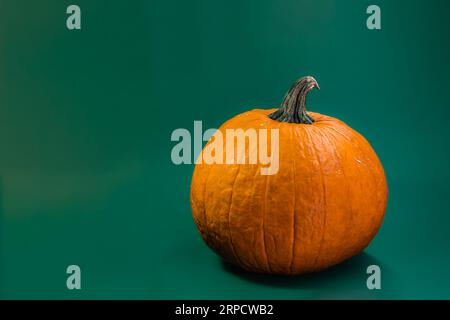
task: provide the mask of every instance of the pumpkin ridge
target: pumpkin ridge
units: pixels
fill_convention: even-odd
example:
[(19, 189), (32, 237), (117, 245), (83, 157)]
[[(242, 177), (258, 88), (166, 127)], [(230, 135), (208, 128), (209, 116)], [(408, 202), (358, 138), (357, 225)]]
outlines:
[[(267, 268), (269, 268), (268, 263), (267, 256), (264, 262), (264, 258), (262, 259), (259, 258), (260, 255), (257, 252), (255, 255), (256, 249), (259, 247), (254, 245), (252, 249), (253, 253), (254, 263), (255, 263), (257, 267), (255, 268), (259, 269), (260, 262), (262, 263), (260, 264), (265, 264)], [(255, 173), (253, 174), (252, 185), (251, 183), (252, 192), (250, 196), (251, 200), (252, 199), (256, 196), (257, 192), (257, 179), (255, 179), (255, 177), (260, 175), (259, 170), (261, 169), (257, 166), (255, 166)]]
[[(338, 153), (337, 149), (336, 138), (335, 136), (331, 134), (331, 135), (335, 139), (330, 139), (330, 136), (328, 135), (329, 131), (327, 130), (322, 130), (322, 127), (319, 131), (321, 136), (326, 139), (328, 145), (332, 146), (333, 153), (336, 158), (337, 159), (338, 159), (339, 166), (343, 176), (344, 177), (343, 182), (345, 184), (346, 194), (346, 198), (348, 198), (350, 194), (349, 190), (350, 190), (349, 186), (348, 181), (345, 174), (341, 155)], [(350, 205), (345, 207), (345, 210), (350, 210), (350, 214), (353, 219), (353, 209), (351, 203), (350, 204)]]
[[(334, 139), (328, 139), (328, 136), (327, 138), (334, 146), (334, 152), (337, 157), (341, 160), (340, 163), (341, 170), (344, 178), (345, 183), (346, 182), (347, 196), (348, 198), (349, 192), (349, 188), (348, 184), (347, 175), (345, 174), (345, 170), (342, 161), (342, 157), (340, 153), (338, 152), (337, 148), (336, 139), (337, 139), (335, 135), (330, 131), (327, 130), (333, 138)], [(331, 127), (328, 126), (324, 128), (330, 129)]]
[[(300, 140), (302, 144), (302, 148), (305, 147), (305, 144), (302, 139), (298, 129), (296, 128), (294, 128), (294, 133), (295, 137), (296, 137)], [(298, 246), (301, 247), (302, 241), (299, 242), (301, 243), (297, 243)], [(297, 164), (295, 161), (296, 167), (295, 165), (295, 170), (297, 170)], [(310, 150), (309, 146), (308, 148), (307, 146), (306, 149)], [(301, 227), (301, 224), (298, 226)], [(306, 131), (308, 130), (304, 130), (302, 131)], [(294, 158), (295, 160), (295, 157)], [(301, 222), (301, 219), (300, 220)], [(300, 268), (301, 270), (301, 267)]]
[[(252, 189), (253, 191), (251, 197), (252, 198), (254, 197), (257, 191), (257, 189), (255, 186), (257, 179), (256, 181), (255, 176), (257, 176), (260, 174), (259, 170), (260, 170), (259, 166), (255, 166), (255, 174), (254, 172), (253, 177), (252, 181), (253, 181), (252, 185)], [(255, 264), (259, 265), (258, 264), (260, 259), (258, 259), (258, 255), (253, 254)], [(268, 259), (266, 255), (266, 259), (265, 263), (268, 269), (271, 267), (268, 264)], [(258, 146), (255, 145), (253, 151), (258, 152)], [(250, 152), (249, 150), (249, 154), (250, 156)], [(253, 250), (254, 252), (257, 250)], [(263, 236), (264, 238), (264, 233)], [(255, 249), (254, 247), (253, 249)]]
[(228, 211), (228, 229), (230, 245), (232, 251), (235, 258), (238, 263), (242, 264), (241, 260), (238, 256), (235, 249), (232, 238), (231, 225), (231, 212), (233, 201), (233, 192), (236, 181), (240, 172), (240, 165), (238, 165), (237, 168), (237, 172), (235, 177), (231, 186), (231, 191), (229, 203), (230, 201), (230, 203), (227, 213)]
[(271, 272), (271, 268), (268, 256), (267, 248), (266, 243), (266, 238), (265, 219), (267, 203), (268, 183), (268, 176), (266, 175), (264, 179), (265, 183), (264, 184), (265, 189), (264, 196), (264, 204), (263, 208), (262, 221), (263, 245), (263, 251), (265, 255), (268, 270)]
[[(296, 171), (295, 164), (295, 157), (291, 156), (292, 160), (293, 186), (294, 184), (293, 199), (294, 199), (293, 204), (293, 234), (292, 249), (292, 253), (290, 267), (290, 271), (291, 275), (293, 273), (293, 269), (295, 258), (295, 249), (296, 229), (296, 188), (295, 169)], [(292, 127), (290, 130), (290, 137), (291, 145), (295, 145), (294, 144), (293, 134), (294, 130)]]
[[(327, 216), (327, 210), (326, 205), (327, 207), (326, 194), (326, 190), (324, 174), (322, 166), (322, 164), (318, 155), (318, 151), (316, 146), (316, 142), (313, 138), (312, 140), (310, 134), (307, 129), (306, 131), (310, 142), (313, 147), (314, 150), (314, 154), (318, 163), (318, 165), (322, 182), (323, 200), (324, 216), (322, 226), (322, 234), (320, 242), (318, 251), (312, 267), (313, 271), (316, 266), (321, 253), (324, 241), (325, 235), (326, 229), (325, 231), (326, 226)], [(321, 139), (321, 142), (323, 146), (323, 139)]]
[[(349, 183), (347, 179), (347, 175), (345, 173), (345, 169), (343, 164), (342, 157), (337, 148), (336, 139), (337, 139), (335, 135), (329, 131), (327, 129), (328, 133), (334, 138), (331, 139), (326, 135), (328, 142), (333, 145), (334, 151), (335, 156), (339, 159), (340, 167), (342, 173), (346, 191), (346, 198), (349, 198), (350, 194), (350, 192)], [(352, 206), (351, 203), (349, 207), (352, 217), (354, 211)]]
[[(269, 272), (272, 273), (267, 251), (266, 240), (265, 219), (267, 205), (267, 201), (268, 185), (270, 181), (269, 176), (265, 175), (265, 183), (264, 202), (262, 220), (263, 240), (263, 246)], [(280, 130), (282, 124), (280, 121), (277, 129)]]
[[(242, 260), (239, 256), (235, 247), (232, 239), (231, 224), (231, 215), (233, 204), (233, 191), (237, 180), (241, 172), (241, 169), (240, 171), (242, 165), (236, 165), (238, 166), (236, 175), (232, 184), (231, 188), (230, 203), (228, 211), (228, 227), (230, 242), (231, 248), (234, 255), (237, 261), (241, 263), (242, 265), (246, 265), (242, 262)], [(258, 147), (254, 146), (252, 150), (248, 150), (248, 155), (250, 155), (252, 151)], [(242, 157), (246, 158), (247, 153), (245, 151), (242, 155)], [(258, 120), (253, 119), (249, 122), (254, 122)], [(241, 161), (237, 161), (238, 163)], [(245, 163), (247, 163), (246, 160)]]

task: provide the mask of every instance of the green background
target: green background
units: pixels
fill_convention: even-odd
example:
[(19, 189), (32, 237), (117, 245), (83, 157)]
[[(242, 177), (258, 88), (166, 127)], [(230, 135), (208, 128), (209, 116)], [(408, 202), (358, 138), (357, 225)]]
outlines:
[[(407, 298), (450, 298), (450, 214), (449, 93), (450, 82), (448, 1), (362, 1), (176, 0), (122, 1), (0, 0), (0, 298), (102, 299), (261, 298), (317, 299), (326, 298), (400, 299)], [(295, 277), (253, 275), (225, 265), (202, 241), (191, 218), (189, 191), (193, 165), (175, 166), (171, 161), (171, 132), (178, 127), (193, 130), (193, 120), (202, 120), (204, 129), (218, 126), (235, 115), (255, 107), (266, 108), (277, 106), (293, 81), (303, 75), (314, 75), (323, 90), (312, 93), (308, 100), (309, 109), (339, 118), (364, 135), (371, 143), (385, 167), (390, 191), (385, 221), (377, 237), (363, 254), (320, 274)], [(82, 8), (82, 31), (69, 31), (66, 27), (66, 6), (74, 3)], [(366, 287), (366, 267), (372, 263), (382, 266), (382, 290), (369, 291)], [(66, 266), (77, 263), (82, 269), (82, 289), (70, 291), (66, 289)], [(366, 7), (372, 3), (381, 6), (383, 30), (366, 29)]]

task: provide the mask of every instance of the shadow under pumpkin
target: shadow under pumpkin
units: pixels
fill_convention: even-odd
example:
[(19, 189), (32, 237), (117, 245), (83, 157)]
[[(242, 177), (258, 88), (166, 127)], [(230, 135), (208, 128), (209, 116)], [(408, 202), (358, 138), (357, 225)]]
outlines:
[[(386, 278), (390, 278), (388, 269), (378, 260), (373, 256), (367, 253), (363, 252), (348, 260), (320, 272), (291, 276), (252, 273), (231, 264), (221, 259), (222, 268), (227, 272), (245, 281), (271, 287), (311, 290), (329, 288), (330, 297), (339, 291), (353, 287), (354, 290), (349, 290), (354, 294), (362, 292), (372, 292), (380, 290), (368, 290), (366, 284), (367, 278), (371, 275), (366, 272), (368, 266), (372, 265), (376, 265), (380, 266), (382, 283)], [(364, 298), (367, 298), (365, 293)]]

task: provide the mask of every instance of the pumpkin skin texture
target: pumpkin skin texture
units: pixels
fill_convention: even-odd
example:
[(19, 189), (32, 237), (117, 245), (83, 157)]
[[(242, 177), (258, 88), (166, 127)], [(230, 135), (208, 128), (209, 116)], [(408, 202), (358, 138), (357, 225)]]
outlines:
[[(292, 275), (319, 271), (348, 259), (365, 249), (382, 225), (388, 194), (386, 178), (381, 164), (375, 152), (365, 138), (340, 120), (317, 113), (304, 111), (302, 123), (284, 122), (271, 119), (270, 116), (276, 113), (277, 109), (255, 109), (236, 116), (225, 123), (218, 129), (225, 136), (225, 129), (279, 129), (279, 168), (277, 173), (272, 175), (260, 175), (261, 164), (215, 164), (199, 163), (195, 166), (191, 186), (191, 204), (194, 220), (201, 235), (207, 245), (228, 262), (253, 272)], [(246, 159), (257, 150), (250, 148), (245, 153)]]

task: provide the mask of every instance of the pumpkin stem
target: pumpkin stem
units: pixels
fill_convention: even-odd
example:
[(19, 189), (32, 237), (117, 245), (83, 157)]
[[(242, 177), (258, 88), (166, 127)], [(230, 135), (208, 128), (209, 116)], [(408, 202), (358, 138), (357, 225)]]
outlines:
[(303, 124), (312, 124), (315, 120), (306, 113), (306, 97), (309, 91), (310, 91), (314, 88), (321, 90), (316, 80), (310, 76), (305, 76), (296, 81), (292, 86), (285, 96), (282, 104), (280, 108), (269, 116), (271, 119), (283, 122)]

